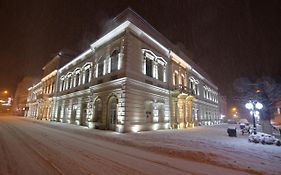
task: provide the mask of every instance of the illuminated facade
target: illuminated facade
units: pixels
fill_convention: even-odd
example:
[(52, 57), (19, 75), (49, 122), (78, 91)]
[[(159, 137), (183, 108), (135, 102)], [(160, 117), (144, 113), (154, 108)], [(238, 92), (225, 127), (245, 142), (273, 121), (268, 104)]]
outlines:
[[(112, 130), (119, 132), (135, 132), (145, 130), (152, 130), (174, 128), (183, 128), (204, 125), (218, 124), (220, 122), (218, 106), (218, 88), (213, 84), (205, 73), (199, 68), (186, 56), (181, 52), (176, 52), (177, 48), (132, 10), (127, 9), (115, 18), (110, 30), (94, 43), (92, 43), (90, 48), (76, 57), (71, 61), (46, 76), (41, 80), (42, 94), (51, 91), (51, 96), (48, 96), (48, 102), (44, 101), (44, 109), (48, 112), (43, 113), (42, 118), (100, 129)], [(30, 92), (40, 86), (38, 84), (35, 88), (30, 88)], [(48, 88), (51, 83), (53, 88)]]

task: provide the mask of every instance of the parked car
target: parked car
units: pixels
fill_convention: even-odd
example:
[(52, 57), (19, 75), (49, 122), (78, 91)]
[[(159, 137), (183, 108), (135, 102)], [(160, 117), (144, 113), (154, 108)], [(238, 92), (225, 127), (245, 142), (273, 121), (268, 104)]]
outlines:
[(260, 142), (263, 144), (274, 144), (276, 139), (274, 136), (269, 135), (265, 135), (261, 138)]
[(237, 137), (236, 127), (228, 127), (227, 132), (229, 137)]
[(246, 134), (250, 134), (251, 130), (250, 124), (248, 123), (241, 122), (241, 124), (239, 121), (239, 126), (242, 134), (243, 136), (246, 132)]
[(248, 120), (246, 119), (240, 119), (238, 123), (241, 124), (245, 124), (245, 125), (249, 124)]
[(255, 143), (270, 144), (274, 144), (278, 146), (281, 146), (281, 141), (274, 136), (264, 133), (259, 132), (256, 134), (252, 133), (248, 138), (248, 141), (251, 142)]
[(233, 119), (228, 119), (227, 122), (229, 124), (237, 124), (237, 122)]
[(258, 133), (256, 134), (251, 134), (248, 138), (248, 140), (249, 142), (260, 143), (260, 141), (263, 136), (263, 134)]

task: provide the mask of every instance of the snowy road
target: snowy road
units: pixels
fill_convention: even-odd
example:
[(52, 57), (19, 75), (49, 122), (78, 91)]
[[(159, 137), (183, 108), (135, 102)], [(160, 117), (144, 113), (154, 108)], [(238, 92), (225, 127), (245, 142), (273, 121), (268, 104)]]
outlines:
[[(63, 129), (67, 125), (61, 125), (61, 127), (56, 127), (46, 122), (38, 122), (28, 119), (9, 116), (0, 116), (0, 175), (14, 175), (18, 174), (23, 175), (38, 174), (42, 175), (47, 174), (65, 174), (69, 175), (80, 174), (117, 175), (149, 174), (154, 175), (162, 174), (160, 175), (170, 174), (177, 175), (196, 174), (200, 175), (209, 174), (231, 174), (235, 175), (239, 174), (243, 175), (248, 173), (237, 170), (190, 160), (174, 157), (167, 154), (159, 154), (125, 145), (103, 139), (94, 135), (82, 135), (80, 131), (85, 129), (81, 127), (77, 127), (71, 132), (67, 129)], [(87, 130), (89, 132), (95, 132), (95, 130)]]

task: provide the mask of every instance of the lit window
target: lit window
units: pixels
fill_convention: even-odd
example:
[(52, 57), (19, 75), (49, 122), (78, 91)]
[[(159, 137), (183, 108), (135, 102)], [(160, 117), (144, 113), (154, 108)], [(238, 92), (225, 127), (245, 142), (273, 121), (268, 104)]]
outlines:
[(174, 85), (177, 86), (178, 84), (178, 73), (176, 71), (174, 74)]

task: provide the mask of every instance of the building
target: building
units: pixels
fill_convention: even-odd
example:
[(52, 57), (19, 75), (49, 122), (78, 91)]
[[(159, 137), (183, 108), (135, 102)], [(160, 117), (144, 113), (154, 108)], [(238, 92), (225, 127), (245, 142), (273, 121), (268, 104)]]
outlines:
[[(36, 104), (31, 112), (34, 116), (51, 120), (86, 126), (93, 128), (111, 130), (119, 132), (135, 132), (145, 130), (152, 130), (174, 128), (183, 128), (204, 125), (218, 124), (220, 122), (218, 102), (218, 89), (210, 79), (207, 74), (203, 71), (189, 58), (136, 13), (130, 9), (126, 9), (114, 19), (106, 32), (85, 51), (63, 66), (55, 70), (44, 77), (38, 85), (29, 89), (30, 94), (43, 93), (52, 91), (52, 96), (48, 96), (48, 101), (44, 101), (44, 96), (36, 100), (45, 103), (41, 105)], [(47, 106), (45, 112), (39, 106)], [(50, 79), (53, 79), (48, 83), (43, 83)]]
[(278, 130), (276, 131), (278, 131), (276, 135), (277, 135), (281, 136), (281, 101), (279, 101), (275, 103), (274, 113), (273, 114), (273, 118), (271, 120), (271, 124), (275, 130), (274, 131)]
[(12, 108), (14, 114), (24, 116), (26, 110), (27, 102), (28, 93), (28, 89), (34, 82), (38, 82), (38, 78), (27, 76), (26, 78), (25, 76), (17, 86), (17, 88), (14, 96)]
[(30, 117), (34, 117), (38, 119), (52, 120), (51, 119), (51, 113), (52, 109), (55, 104), (55, 96), (57, 92), (56, 88), (58, 79), (57, 76), (57, 72), (59, 68), (60, 68), (71, 60), (72, 58), (73, 53), (69, 51), (62, 51), (57, 54), (42, 68), (43, 72), (43, 77), (40, 81), (40, 82), (34, 85), (28, 89), (28, 96), (27, 100), (28, 104), (28, 110), (26, 115)]

